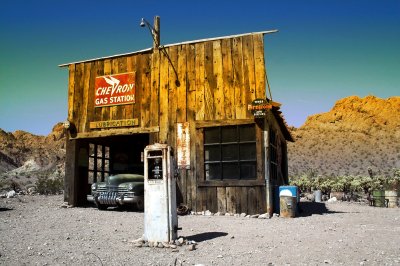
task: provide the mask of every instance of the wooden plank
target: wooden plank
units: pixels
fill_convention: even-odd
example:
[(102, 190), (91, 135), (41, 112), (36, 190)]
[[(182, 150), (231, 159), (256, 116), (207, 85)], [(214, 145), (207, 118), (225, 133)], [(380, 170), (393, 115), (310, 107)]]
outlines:
[[(135, 78), (136, 76), (136, 60), (137, 56), (131, 56), (127, 57), (127, 72), (135, 72)], [(135, 93), (135, 103), (131, 104), (125, 106), (125, 117), (126, 119), (130, 119), (133, 118), (133, 113), (134, 105), (136, 105), (137, 97)], [(135, 82), (135, 91), (137, 86), (136, 85), (136, 79)]]
[(75, 72), (75, 76), (74, 101), (73, 99), (74, 105), (73, 114), (75, 125), (78, 133), (82, 131), (82, 119), (81, 115), (82, 111), (82, 101), (83, 95), (84, 79), (83, 75), (84, 69), (84, 63), (81, 63), (76, 65)]
[(248, 214), (248, 194), (247, 196), (248, 191), (248, 187), (241, 187), (240, 200), (241, 206), (241, 210), (242, 214), (243, 212)]
[(187, 204), (193, 208), (192, 206), (195, 201), (196, 195), (197, 185), (195, 173), (196, 173), (196, 130), (195, 126), (196, 112), (196, 80), (195, 57), (195, 45), (186, 45), (187, 61), (187, 77), (186, 81), (187, 95), (187, 121), (189, 122), (190, 140), (190, 168), (187, 174)]
[(151, 71), (151, 91), (150, 112), (150, 125), (153, 126), (158, 126), (159, 122), (159, 99), (160, 77), (160, 53), (158, 49), (155, 49), (152, 55), (151, 66), (152, 70)]
[(196, 128), (211, 127), (219, 126), (236, 125), (252, 124), (254, 123), (254, 119), (237, 119), (235, 120), (222, 120), (204, 121), (196, 121)]
[(247, 209), (248, 209), (247, 213), (250, 214), (257, 214), (257, 198), (256, 194), (255, 187), (249, 187), (247, 193), (248, 198), (247, 199)]
[[(110, 75), (112, 72), (112, 64), (111, 59), (106, 59), (104, 62), (104, 75)], [(101, 120), (103, 121), (110, 120), (110, 107), (101, 107), (101, 112), (102, 112), (101, 116)]]
[[(196, 172), (195, 170), (196, 178), (196, 195), (193, 199), (200, 197), (199, 193), (200, 189), (197, 185), (200, 182), (204, 182), (204, 154), (203, 137), (202, 139), (203, 133), (203, 129), (200, 129), (194, 132), (196, 132), (196, 138), (194, 139), (196, 144)], [(193, 207), (198, 211), (201, 207), (200, 203), (197, 199), (196, 204), (197, 206)]]
[(75, 64), (73, 64), (69, 66), (69, 76), (68, 95), (68, 121), (73, 122), (74, 120), (74, 97), (75, 89), (74, 91), (75, 85)]
[[(82, 120), (81, 125), (82, 123), (82, 127), (81, 132), (87, 132), (89, 129), (89, 123), (90, 119), (88, 119), (89, 107), (89, 93), (92, 92), (94, 93), (94, 89), (90, 90), (90, 84), (91, 68), (92, 64), (93, 63), (89, 62), (84, 64), (83, 83), (82, 103), (82, 107), (80, 115)], [(94, 108), (93, 105), (92, 108)]]
[[(246, 106), (254, 100), (256, 95), (255, 90), (256, 85), (255, 82), (255, 72), (254, 59), (253, 42), (252, 35), (248, 35), (250, 36), (244, 36), (243, 39), (243, 54), (244, 86), (243, 90), (245, 93), (245, 97), (241, 98), (246, 102), (244, 102)], [(250, 115), (250, 112), (247, 112), (248, 115)]]
[(213, 95), (214, 115), (214, 119), (220, 119), (225, 118), (225, 114), (224, 91), (223, 68), (222, 59), (221, 44), (220, 40), (212, 42), (213, 48), (213, 70), (214, 82)]
[(96, 62), (91, 62), (91, 68), (89, 80), (88, 100), (87, 113), (87, 123), (86, 128), (88, 128), (88, 125), (90, 130), (90, 123), (94, 121), (95, 117), (95, 112), (96, 108), (94, 106), (95, 90), (95, 79), (97, 72), (97, 66)]
[(176, 127), (175, 125), (177, 121), (177, 105), (178, 107), (177, 100), (178, 93), (177, 80), (180, 78), (177, 76), (178, 56), (178, 46), (173, 46), (169, 48), (168, 54), (170, 59), (168, 66), (169, 82), (168, 99), (169, 103), (168, 118), (168, 143), (176, 149)]
[[(95, 78), (99, 76), (103, 76), (104, 74), (104, 61), (96, 61), (95, 64), (95, 68), (96, 72), (94, 73), (95, 75), (94, 79)], [(93, 121), (100, 121), (102, 118), (102, 109), (104, 108), (94, 108), (94, 116)], [(93, 80), (93, 85), (95, 81), (96, 80)], [(93, 97), (93, 102), (94, 100), (94, 94)], [(93, 86), (94, 88), (94, 85)]]
[(226, 188), (224, 187), (217, 187), (217, 192), (218, 212), (223, 213), (221, 214), (227, 213), (227, 205)]
[(242, 119), (246, 118), (246, 112), (247, 107), (245, 101), (244, 85), (243, 68), (242, 43), (242, 37), (237, 37), (233, 39), (232, 51), (233, 67), (233, 79), (234, 89), (235, 101), (234, 105), (235, 109), (235, 115), (236, 119)]
[(203, 188), (198, 190), (198, 194), (197, 209), (195, 210), (199, 211), (203, 211), (207, 210), (207, 188)]
[(133, 128), (113, 129), (108, 129), (104, 131), (95, 131), (83, 133), (78, 133), (76, 137), (70, 139), (96, 138), (105, 137), (109, 137), (123, 135), (145, 134), (150, 133), (156, 133), (160, 131), (160, 127), (139, 128), (141, 127), (138, 128)]
[(264, 38), (262, 34), (256, 34), (258, 35), (253, 35), (254, 51), (255, 70), (256, 94), (255, 98), (260, 98), (265, 99), (266, 97), (266, 73), (265, 66), (264, 45)]
[(160, 143), (167, 143), (168, 138), (169, 124), (168, 120), (169, 100), (168, 96), (169, 92), (169, 86), (168, 67), (169, 63), (168, 58), (163, 54), (165, 53), (160, 53), (160, 89), (159, 114), (160, 112), (159, 121), (160, 128), (159, 139)]
[(265, 182), (262, 180), (198, 180), (198, 184), (196, 184), (200, 187), (210, 187), (229, 186), (241, 187), (256, 186), (264, 186)]
[(215, 119), (215, 115), (214, 96), (213, 92), (216, 86), (216, 83), (213, 71), (213, 44), (210, 42), (208, 42), (204, 44), (205, 57), (204, 67), (205, 71), (205, 75), (204, 80), (205, 78), (204, 94), (205, 108), (205, 112), (204, 119), (207, 120), (211, 120)]
[(208, 187), (207, 189), (206, 187), (207, 193), (207, 209), (213, 213), (216, 213), (218, 209), (217, 202), (217, 188), (215, 187)]
[(239, 213), (243, 213), (244, 211), (243, 212), (242, 201), (242, 187), (235, 187), (236, 199), (236, 212)]
[(205, 118), (205, 64), (205, 58), (204, 43), (199, 43), (195, 45), (195, 67), (196, 71), (195, 73), (196, 77), (195, 77), (196, 99), (196, 119), (197, 121), (206, 119)]
[(222, 73), (223, 85), (224, 105), (224, 109), (225, 113), (224, 118), (227, 119), (235, 119), (235, 112), (234, 108), (235, 98), (235, 93), (233, 81), (233, 77), (232, 44), (232, 39), (223, 39), (221, 41), (222, 63)]
[(150, 57), (147, 55), (143, 55), (142, 68), (142, 87), (141, 104), (141, 125), (142, 127), (146, 127), (150, 126), (150, 122), (151, 118), (150, 116), (151, 100), (151, 64)]
[(142, 125), (141, 114), (142, 109), (141, 108), (143, 89), (143, 80), (144, 80), (142, 76), (144, 71), (143, 70), (142, 64), (146, 63), (145, 62), (143, 55), (144, 54), (139, 54), (136, 56), (135, 75), (135, 79), (136, 83), (135, 88), (136, 86), (135, 104), (133, 106), (133, 117), (139, 119), (139, 124)]
[(187, 72), (187, 61), (186, 63), (187, 57), (187, 46), (190, 46), (188, 45), (183, 45), (179, 47), (178, 48), (178, 55), (177, 69), (179, 81), (179, 86), (177, 86), (177, 110), (176, 108), (177, 123), (184, 122), (186, 122), (187, 102), (187, 88), (186, 84), (187, 76), (186, 70)]
[(226, 193), (227, 211), (230, 213), (237, 213), (236, 205), (237, 199), (236, 192), (236, 188), (234, 187), (226, 187)]

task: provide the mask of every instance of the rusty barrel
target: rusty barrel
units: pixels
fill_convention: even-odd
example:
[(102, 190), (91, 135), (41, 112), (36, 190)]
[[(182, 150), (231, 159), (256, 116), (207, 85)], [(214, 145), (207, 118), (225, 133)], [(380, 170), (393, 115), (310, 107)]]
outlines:
[(297, 202), (296, 197), (290, 196), (280, 196), (280, 217), (289, 218), (294, 218), (296, 213), (296, 206)]
[(398, 207), (398, 192), (395, 190), (386, 190), (385, 193), (385, 199), (387, 202), (387, 207), (392, 208)]

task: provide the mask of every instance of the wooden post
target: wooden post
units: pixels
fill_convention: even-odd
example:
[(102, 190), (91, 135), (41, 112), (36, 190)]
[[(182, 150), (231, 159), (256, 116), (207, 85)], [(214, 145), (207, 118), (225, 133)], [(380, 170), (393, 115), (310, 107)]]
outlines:
[(152, 34), (153, 34), (153, 47), (154, 49), (158, 49), (160, 45), (160, 18), (159, 16), (155, 16), (154, 19), (154, 26)]

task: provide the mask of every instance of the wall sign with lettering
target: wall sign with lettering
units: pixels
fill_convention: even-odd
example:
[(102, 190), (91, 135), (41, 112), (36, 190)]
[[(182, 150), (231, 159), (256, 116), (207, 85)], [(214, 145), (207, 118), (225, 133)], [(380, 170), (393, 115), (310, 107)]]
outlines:
[(135, 103), (135, 75), (134, 71), (129, 73), (125, 73), (112, 75), (108, 75), (96, 77), (95, 82), (95, 107), (99, 107), (108, 106), (128, 104)]

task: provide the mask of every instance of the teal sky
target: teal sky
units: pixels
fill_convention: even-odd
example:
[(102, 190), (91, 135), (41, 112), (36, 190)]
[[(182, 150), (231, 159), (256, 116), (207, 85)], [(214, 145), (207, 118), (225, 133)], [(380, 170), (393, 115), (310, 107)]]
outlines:
[(338, 99), (353, 95), (363, 97), (370, 94), (383, 98), (400, 95), (400, 1), (371, 0), (355, 1), (328, 0), (324, 1), (301, 0), (293, 1), (189, 1), (153, 1), (57, 0), (1, 0), (0, 8), (0, 128), (12, 132), (19, 129), (46, 136), (54, 124), (67, 118), (67, 97), (68, 75), (67, 68), (58, 68), (59, 64), (135, 51), (151, 47), (152, 40), (148, 30), (138, 27), (142, 16), (152, 23), (154, 15), (161, 16), (161, 44), (168, 44), (205, 38), (275, 29), (280, 32), (265, 36), (265, 47), (267, 71), (274, 100), (283, 103), (282, 110), (289, 125), (301, 126), (309, 115), (328, 111)]

